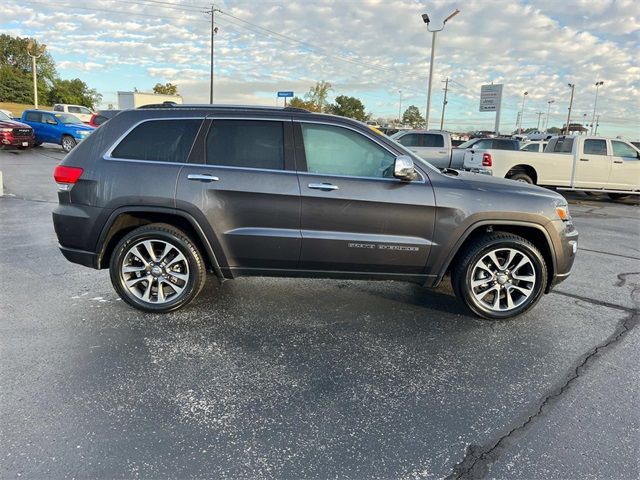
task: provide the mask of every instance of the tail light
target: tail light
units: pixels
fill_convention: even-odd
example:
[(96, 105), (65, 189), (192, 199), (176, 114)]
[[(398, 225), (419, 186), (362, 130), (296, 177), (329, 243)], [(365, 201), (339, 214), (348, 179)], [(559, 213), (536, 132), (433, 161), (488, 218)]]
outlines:
[(69, 191), (73, 186), (79, 179), (83, 173), (83, 169), (78, 167), (70, 167), (59, 165), (55, 167), (53, 176), (58, 186), (60, 191)]
[(491, 167), (492, 165), (492, 158), (490, 153), (483, 153), (482, 160), (482, 166)]

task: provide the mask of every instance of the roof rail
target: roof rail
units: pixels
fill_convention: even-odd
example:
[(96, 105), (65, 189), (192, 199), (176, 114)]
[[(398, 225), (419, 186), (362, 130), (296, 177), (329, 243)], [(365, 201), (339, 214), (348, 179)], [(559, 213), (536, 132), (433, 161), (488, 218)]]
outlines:
[(173, 108), (190, 108), (205, 109), (209, 108), (214, 109), (231, 109), (262, 110), (267, 110), (291, 112), (310, 113), (310, 111), (306, 109), (297, 107), (278, 107), (255, 105), (242, 105), (220, 104), (180, 104), (170, 101), (166, 101), (160, 104), (150, 104), (137, 107), (139, 109)]

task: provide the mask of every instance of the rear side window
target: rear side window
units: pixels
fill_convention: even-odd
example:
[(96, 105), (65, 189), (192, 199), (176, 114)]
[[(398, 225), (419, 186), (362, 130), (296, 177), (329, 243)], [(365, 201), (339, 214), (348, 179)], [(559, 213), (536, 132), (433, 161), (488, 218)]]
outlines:
[(573, 138), (561, 137), (554, 140), (553, 139), (545, 149), (545, 153), (571, 153), (573, 148)]
[(607, 151), (606, 140), (588, 139), (584, 143), (584, 154), (599, 155), (607, 155)]
[(42, 114), (38, 112), (27, 112), (25, 116), (25, 121), (40, 123), (42, 122)]
[(157, 120), (144, 122), (133, 129), (118, 145), (112, 152), (112, 157), (126, 159), (184, 163), (187, 159), (202, 120), (198, 119), (190, 119), (186, 120)]
[(73, 106), (69, 106), (68, 108), (68, 112), (71, 113), (81, 113), (81, 109), (78, 107)]
[(510, 140), (496, 140), (494, 139), (492, 143), (493, 143), (493, 149), (504, 150), (517, 150), (517, 143)]
[(442, 135), (434, 134), (423, 134), (423, 142), (424, 142), (423, 146), (428, 147), (444, 147), (444, 141)]
[(64, 107), (61, 105), (55, 105), (53, 110), (56, 111), (62, 112), (64, 111)]
[(284, 169), (284, 135), (282, 122), (274, 121), (225, 120), (214, 120), (207, 136), (206, 145), (206, 154), (207, 164), (249, 168), (271, 169), (278, 170)]
[(411, 134), (407, 134), (398, 139), (398, 142), (404, 146), (411, 147), (418, 147), (422, 146), (420, 135), (413, 133)]

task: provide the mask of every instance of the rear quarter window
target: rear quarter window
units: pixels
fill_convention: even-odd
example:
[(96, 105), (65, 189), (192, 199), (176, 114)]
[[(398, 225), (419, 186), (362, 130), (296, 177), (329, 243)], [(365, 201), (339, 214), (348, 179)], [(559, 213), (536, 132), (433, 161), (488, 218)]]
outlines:
[(115, 158), (137, 160), (185, 163), (203, 119), (193, 119), (177, 120), (153, 120), (144, 122), (133, 129), (116, 147), (110, 155)]

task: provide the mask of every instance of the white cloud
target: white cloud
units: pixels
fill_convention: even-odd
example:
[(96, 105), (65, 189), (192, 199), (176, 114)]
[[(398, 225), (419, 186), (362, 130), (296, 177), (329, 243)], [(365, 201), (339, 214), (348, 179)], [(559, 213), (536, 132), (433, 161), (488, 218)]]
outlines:
[[(606, 81), (598, 101), (604, 131), (611, 134), (640, 132), (637, 112), (640, 108), (640, 68), (638, 60), (640, 26), (637, 3), (631, 0), (593, 2), (585, 0), (533, 0), (529, 2), (508, 0), (453, 2), (440, 0), (427, 4), (434, 27), (457, 6), (462, 12), (439, 34), (434, 79), (433, 115), (439, 120), (440, 82), (446, 75), (454, 80), (449, 96), (449, 127), (462, 128), (474, 122), (477, 127), (493, 125), (493, 115), (477, 113), (479, 85), (493, 81), (505, 83), (503, 126), (513, 126), (523, 90), (529, 91), (524, 123), (535, 127), (536, 111), (546, 111), (547, 99), (554, 98), (551, 124), (561, 124), (565, 119), (569, 90), (566, 83), (576, 83), (574, 110), (577, 118), (592, 111), (596, 80)], [(274, 32), (268, 32), (226, 15), (217, 14), (219, 31), (216, 37), (216, 98), (231, 103), (271, 102), (270, 96), (278, 89), (293, 89), (301, 95), (315, 80), (326, 79), (334, 84), (334, 93), (362, 96), (376, 115), (397, 115), (398, 89), (403, 90), (405, 108), (411, 102), (423, 109), (431, 38), (419, 16), (426, 8), (412, 0), (373, 0), (356, 2), (348, 0), (284, 1), (227, 0), (218, 5), (225, 12)], [(107, 91), (131, 89), (135, 81), (140, 89), (148, 89), (157, 81), (174, 81), (189, 102), (208, 100), (209, 20), (197, 7), (205, 2), (179, 1), (174, 8), (157, 4), (147, 6), (110, 0), (96, 0), (89, 5), (78, 0), (63, 0), (71, 7), (64, 9), (8, 0), (10, 16), (0, 19), (1, 30), (36, 36), (48, 45), (62, 70), (76, 76), (104, 67), (95, 87)], [(21, 16), (12, 15), (20, 6)]]

